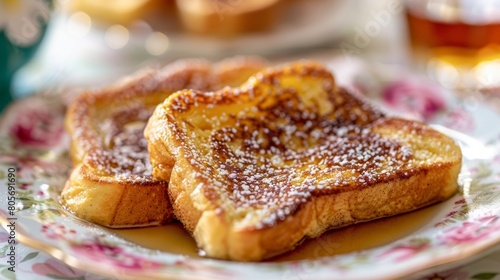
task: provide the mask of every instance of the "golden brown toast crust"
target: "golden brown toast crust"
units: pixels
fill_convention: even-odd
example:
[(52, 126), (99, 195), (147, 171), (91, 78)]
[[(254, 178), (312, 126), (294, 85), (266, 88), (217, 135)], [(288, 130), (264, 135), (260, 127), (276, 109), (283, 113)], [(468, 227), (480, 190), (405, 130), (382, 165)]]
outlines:
[(163, 224), (173, 218), (173, 213), (167, 193), (168, 182), (152, 178), (147, 145), (143, 135), (143, 129), (154, 108), (173, 92), (186, 88), (205, 90), (214, 90), (226, 85), (237, 85), (243, 82), (252, 74), (266, 66), (262, 59), (246, 57), (238, 57), (225, 60), (213, 65), (205, 60), (185, 60), (174, 63), (158, 71), (150, 70), (144, 71), (113, 87), (96, 92), (84, 93), (75, 100), (68, 109), (66, 120), (66, 126), (72, 141), (70, 153), (75, 166), (61, 196), (62, 203), (69, 211), (86, 220), (110, 227), (130, 227)]
[(459, 147), (449, 138), (420, 123), (386, 116), (361, 99), (336, 86), (332, 74), (319, 64), (308, 61), (271, 69), (255, 75), (245, 84), (236, 89), (227, 88), (214, 92), (183, 90), (172, 95), (162, 104), (157, 107), (145, 130), (154, 177), (169, 181), (169, 193), (176, 216), (194, 236), (199, 247), (212, 257), (236, 260), (254, 261), (261, 260), (291, 249), (306, 237), (316, 237), (328, 229), (406, 212), (450, 197), (458, 190), (456, 181), (461, 165), (461, 153)]

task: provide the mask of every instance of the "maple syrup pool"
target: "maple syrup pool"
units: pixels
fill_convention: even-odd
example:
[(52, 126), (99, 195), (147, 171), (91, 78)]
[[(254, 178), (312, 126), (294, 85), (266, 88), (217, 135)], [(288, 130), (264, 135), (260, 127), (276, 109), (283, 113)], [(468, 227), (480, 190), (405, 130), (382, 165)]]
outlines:
[[(405, 237), (421, 229), (430, 223), (434, 222), (437, 215), (446, 207), (446, 203), (438, 203), (427, 207), (407, 213), (341, 228), (328, 231), (318, 238), (307, 240), (293, 250), (267, 260), (267, 262), (277, 262), (303, 260), (309, 260), (368, 249), (388, 244)], [(128, 229), (107, 229), (111, 232), (127, 240), (144, 247), (174, 254), (179, 254), (191, 257), (200, 258), (195, 241), (178, 221), (161, 227), (134, 228)]]

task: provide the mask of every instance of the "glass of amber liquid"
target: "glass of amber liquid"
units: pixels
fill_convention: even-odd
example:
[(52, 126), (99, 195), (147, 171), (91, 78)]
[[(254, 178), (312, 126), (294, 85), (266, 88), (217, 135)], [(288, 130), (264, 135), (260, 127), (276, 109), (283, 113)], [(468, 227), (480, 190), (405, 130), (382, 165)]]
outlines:
[(406, 0), (405, 9), (412, 52), (417, 66), (431, 77), (444, 86), (455, 89), (472, 89), (492, 87), (500, 85), (500, 0)]

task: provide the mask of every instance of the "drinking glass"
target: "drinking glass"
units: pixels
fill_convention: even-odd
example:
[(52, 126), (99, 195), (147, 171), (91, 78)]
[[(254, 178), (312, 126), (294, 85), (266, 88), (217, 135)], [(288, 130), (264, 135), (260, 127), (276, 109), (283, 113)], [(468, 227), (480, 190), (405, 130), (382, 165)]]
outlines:
[(456, 89), (473, 89), (494, 87), (500, 85), (500, 0), (406, 0), (405, 5), (406, 16), (408, 23), (409, 37), (414, 60), (417, 67), (445, 87)]

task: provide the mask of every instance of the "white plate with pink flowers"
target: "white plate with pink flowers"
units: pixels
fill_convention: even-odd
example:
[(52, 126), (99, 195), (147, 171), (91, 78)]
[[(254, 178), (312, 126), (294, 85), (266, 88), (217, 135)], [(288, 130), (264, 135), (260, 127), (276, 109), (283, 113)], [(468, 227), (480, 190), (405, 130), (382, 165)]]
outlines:
[[(15, 238), (19, 241), (49, 254), (70, 266), (107, 277), (138, 279), (354, 279), (375, 278), (383, 279), (415, 276), (465, 263), (496, 249), (500, 243), (500, 127), (500, 114), (486, 102), (484, 96), (473, 95), (461, 100), (426, 81), (403, 77), (395, 81), (387, 81), (359, 75), (350, 85), (389, 110), (435, 124), (436, 128), (456, 139), (460, 143), (464, 155), (463, 168), (459, 179), (460, 193), (442, 203), (412, 213), (327, 233), (316, 240), (307, 242), (292, 252), (266, 262), (246, 263), (215, 260), (196, 256), (192, 241), (176, 225), (155, 230), (147, 229), (136, 235), (100, 227), (76, 218), (66, 213), (59, 204), (58, 197), (71, 166), (67, 151), (68, 139), (63, 128), (63, 122), (65, 107), (60, 96), (43, 97), (35, 96), (15, 103), (4, 114), (0, 122), (0, 214), (3, 227), (10, 233), (9, 223), (15, 222)], [(141, 238), (152, 239), (163, 233), (171, 241), (141, 242)], [(1, 242), (0, 247), (8, 251), (8, 239)], [(0, 270), (4, 271), (9, 267), (2, 263)], [(181, 236), (182, 242), (178, 244), (176, 234)], [(16, 193), (9, 193), (9, 182), (12, 189)], [(13, 195), (15, 203), (8, 202)], [(370, 86), (370, 95), (365, 89)]]

